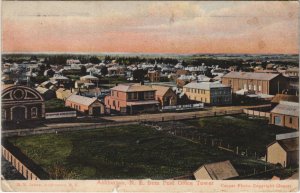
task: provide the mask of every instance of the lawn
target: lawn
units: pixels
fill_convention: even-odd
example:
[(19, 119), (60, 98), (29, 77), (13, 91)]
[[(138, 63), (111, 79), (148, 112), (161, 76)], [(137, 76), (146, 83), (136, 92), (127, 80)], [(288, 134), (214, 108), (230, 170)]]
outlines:
[(239, 145), (239, 149), (248, 150), (248, 152), (257, 152), (258, 155), (262, 156), (265, 154), (266, 146), (267, 145), (276, 139), (276, 134), (292, 132), (296, 130), (284, 128), (277, 126), (268, 124), (268, 120), (259, 118), (250, 118), (245, 115), (239, 115), (235, 116), (226, 116), (214, 117), (202, 118), (195, 120), (184, 121), (185, 124), (195, 126), (195, 131), (192, 131), (202, 136), (209, 136), (213, 138), (221, 139), (224, 146), (228, 144), (235, 147)]
[[(229, 159), (236, 163), (238, 169), (245, 166), (253, 170), (249, 165), (249, 160), (242, 160), (229, 153), (188, 141), (148, 127), (137, 125), (122, 127), (115, 127), (91, 130), (69, 132), (54, 134), (46, 134), (22, 137), (18, 137), (8, 138), (8, 140), (21, 149), (22, 152), (28, 156), (35, 162), (43, 167), (50, 175), (54, 179), (127, 179), (131, 178), (136, 179), (146, 178), (157, 179), (165, 179), (188, 174), (194, 171), (203, 164), (217, 161), (221, 161)], [(258, 162), (253, 162), (254, 166), (264, 166)]]

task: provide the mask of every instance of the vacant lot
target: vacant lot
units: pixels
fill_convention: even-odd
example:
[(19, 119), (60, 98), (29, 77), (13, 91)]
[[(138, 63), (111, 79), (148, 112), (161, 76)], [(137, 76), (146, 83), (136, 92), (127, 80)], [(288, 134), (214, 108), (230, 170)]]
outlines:
[(236, 116), (227, 116), (215, 117), (201, 118), (197, 120), (184, 121), (183, 123), (190, 126), (195, 126), (187, 132), (187, 130), (183, 131), (192, 135), (196, 136), (200, 135), (204, 138), (212, 139), (210, 138), (218, 139), (222, 140), (222, 143), (225, 147), (228, 144), (233, 147), (238, 146), (241, 151), (247, 149), (249, 153), (257, 152), (258, 155), (262, 156), (265, 154), (266, 146), (267, 145), (276, 139), (276, 134), (294, 132), (295, 130), (280, 127), (268, 124), (268, 120), (264, 119), (250, 117), (250, 118), (244, 115), (240, 115)]
[(142, 178), (165, 179), (188, 174), (194, 171), (202, 164), (229, 159), (233, 161), (240, 174), (245, 174), (250, 171), (253, 172), (253, 167), (260, 168), (264, 168), (263, 164), (257, 161), (253, 161), (239, 158), (229, 153), (188, 141), (148, 127), (137, 125), (130, 125), (132, 126), (116, 127), (99, 129), (84, 131), (37, 135), (32, 136), (9, 138), (8, 140), (18, 147), (27, 155), (46, 170), (54, 179), (58, 178), (69, 179), (126, 179), (131, 178), (138, 179)]

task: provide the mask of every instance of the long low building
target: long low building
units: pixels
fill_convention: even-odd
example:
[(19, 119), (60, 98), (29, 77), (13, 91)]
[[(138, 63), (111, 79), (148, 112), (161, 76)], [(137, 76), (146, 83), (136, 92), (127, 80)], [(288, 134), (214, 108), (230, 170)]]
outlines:
[(228, 105), (232, 103), (232, 98), (231, 87), (219, 83), (211, 82), (202, 82), (198, 83), (196, 82), (192, 82), (182, 87), (183, 88), (183, 92), (187, 95), (190, 100), (198, 101), (204, 103), (212, 105)]
[(289, 87), (287, 80), (284, 76), (280, 74), (266, 73), (244, 72), (228, 72), (230, 73), (224, 75), (221, 79), (223, 84), (230, 86), (231, 86), (233, 92), (235, 93), (235, 92), (243, 89), (244, 90), (254, 91), (256, 95), (257, 94), (264, 94), (273, 95), (281, 93)]
[(95, 116), (103, 114), (105, 114), (105, 105), (100, 101), (96, 98), (91, 98), (74, 94), (72, 95), (66, 99), (65, 104), (65, 106), (70, 107), (88, 115), (92, 115)]

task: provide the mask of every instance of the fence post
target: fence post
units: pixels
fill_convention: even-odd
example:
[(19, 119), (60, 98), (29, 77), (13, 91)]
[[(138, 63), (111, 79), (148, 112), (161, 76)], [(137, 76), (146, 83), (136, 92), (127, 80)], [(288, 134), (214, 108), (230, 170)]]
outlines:
[(237, 156), (239, 154), (239, 150), (237, 145), (236, 152)]

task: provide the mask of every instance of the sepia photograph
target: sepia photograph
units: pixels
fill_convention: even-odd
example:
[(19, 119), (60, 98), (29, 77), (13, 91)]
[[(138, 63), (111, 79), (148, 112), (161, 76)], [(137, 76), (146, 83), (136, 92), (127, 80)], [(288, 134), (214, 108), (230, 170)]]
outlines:
[(299, 165), (299, 1), (293, 1), (7, 1), (2, 2), (1, 23), (1, 182), (2, 190), (7, 192), (34, 191), (158, 192), (235, 192), (239, 191), (282, 192), (298, 191)]

